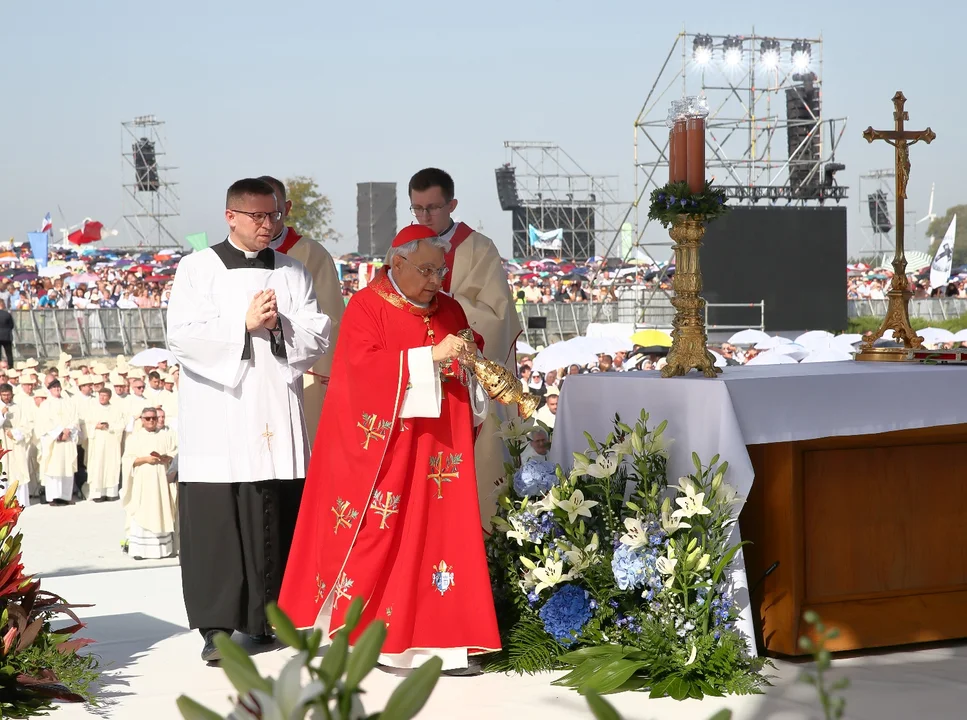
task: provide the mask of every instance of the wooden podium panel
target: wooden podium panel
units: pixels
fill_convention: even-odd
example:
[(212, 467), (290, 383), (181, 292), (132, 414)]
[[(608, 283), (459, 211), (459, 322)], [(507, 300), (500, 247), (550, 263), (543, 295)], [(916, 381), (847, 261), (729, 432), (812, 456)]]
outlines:
[[(961, 467), (967, 460), (967, 424), (889, 433), (748, 446), (756, 477), (740, 519), (742, 538), (753, 543), (744, 548), (758, 645), (769, 654), (801, 655), (797, 638), (807, 630), (801, 619), (804, 610), (814, 609), (828, 626), (838, 628), (841, 636), (828, 644), (830, 650), (839, 651), (967, 637), (967, 479)], [(755, 588), (768, 568), (778, 562), (776, 569)]]

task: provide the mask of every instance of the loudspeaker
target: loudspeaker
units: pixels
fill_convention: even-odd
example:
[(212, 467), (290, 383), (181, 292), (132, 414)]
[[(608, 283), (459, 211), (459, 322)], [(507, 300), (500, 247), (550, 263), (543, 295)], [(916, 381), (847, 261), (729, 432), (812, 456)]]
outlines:
[(821, 160), (821, 125), (817, 126), (820, 118), (821, 104), (819, 91), (814, 85), (810, 76), (806, 76), (802, 85), (786, 89), (787, 111), (787, 140), (788, 156), (791, 161), (789, 167), (790, 185), (793, 189), (793, 198), (808, 199), (819, 197), (822, 178), (818, 171), (810, 174)]
[(357, 183), (357, 216), (358, 254), (369, 257), (384, 257), (388, 250), (397, 231), (397, 188), (396, 183), (379, 182)]
[(874, 233), (883, 234), (890, 233), (892, 226), (886, 194), (883, 190), (879, 190), (868, 196), (869, 212)]
[(509, 165), (505, 165), (495, 170), (498, 197), (502, 211), (510, 211), (520, 206), (520, 200), (516, 184), (515, 168)]
[(157, 192), (160, 184), (154, 143), (145, 138), (141, 138), (132, 146), (134, 158), (136, 190), (140, 192)]
[(543, 316), (529, 316), (527, 319), (527, 329), (537, 329), (544, 330), (547, 326), (547, 318)]

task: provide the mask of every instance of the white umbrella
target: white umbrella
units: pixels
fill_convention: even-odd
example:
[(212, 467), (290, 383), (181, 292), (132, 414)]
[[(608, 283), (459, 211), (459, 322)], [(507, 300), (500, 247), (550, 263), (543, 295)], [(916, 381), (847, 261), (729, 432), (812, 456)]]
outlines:
[(60, 276), (71, 274), (71, 269), (64, 265), (57, 265), (55, 266), (50, 265), (39, 269), (38, 274), (41, 277), (62, 277)]
[(719, 353), (714, 350), (708, 349), (709, 351), (715, 359), (714, 365), (717, 367), (724, 368), (727, 366), (727, 362), (725, 358)]
[(771, 350), (783, 344), (789, 344), (793, 342), (786, 338), (779, 336), (773, 336), (756, 343), (754, 347), (758, 350)]
[(128, 362), (131, 365), (142, 367), (151, 366), (157, 366), (160, 361), (167, 361), (170, 366), (178, 363), (177, 359), (170, 351), (165, 348), (149, 348), (134, 355)]
[(790, 364), (796, 364), (796, 360), (789, 356), (773, 351), (768, 351), (760, 354), (748, 361), (747, 365), (767, 365)]
[(783, 355), (787, 355), (797, 361), (801, 360), (809, 354), (811, 350), (797, 343), (781, 344), (771, 351)]
[(844, 349), (851, 347), (857, 343), (861, 342), (863, 338), (862, 334), (854, 333), (845, 333), (836, 336), (833, 338), (832, 345), (841, 347)]
[(930, 345), (936, 345), (943, 343), (954, 342), (955, 335), (950, 331), (945, 329), (932, 327), (928, 327), (915, 332), (916, 334), (923, 338), (924, 343)]
[(967, 342), (967, 328), (954, 334), (953, 342), (961, 342), (959, 343)]
[(820, 347), (828, 347), (830, 341), (834, 338), (833, 334), (822, 330), (814, 330), (802, 334), (795, 339), (795, 342), (807, 348)]
[(851, 355), (845, 351), (832, 348), (828, 348), (812, 352), (801, 361), (803, 363), (834, 362), (849, 361), (853, 359)]
[(516, 343), (516, 352), (522, 354), (529, 355), (533, 355), (537, 353), (537, 350), (531, 346), (526, 342), (522, 340), (518, 340)]
[(545, 372), (575, 364), (583, 366), (597, 361), (597, 354), (581, 344), (575, 344), (573, 340), (581, 340), (585, 338), (575, 338), (570, 340), (554, 343), (538, 353), (533, 359), (532, 366), (533, 371)]
[(752, 329), (746, 329), (735, 333), (729, 338), (728, 343), (736, 345), (753, 345), (757, 343), (769, 340), (770, 336), (766, 333), (760, 330)]

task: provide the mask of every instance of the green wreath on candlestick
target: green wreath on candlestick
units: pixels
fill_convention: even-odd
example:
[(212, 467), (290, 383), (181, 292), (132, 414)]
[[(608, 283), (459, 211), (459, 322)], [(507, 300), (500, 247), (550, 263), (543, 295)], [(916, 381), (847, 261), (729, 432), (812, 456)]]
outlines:
[(710, 221), (727, 213), (730, 209), (724, 191), (711, 185), (710, 180), (706, 182), (701, 192), (692, 193), (686, 181), (675, 183), (669, 183), (652, 191), (648, 215), (649, 219), (658, 221), (665, 228), (673, 224), (678, 217), (686, 215), (702, 215), (706, 221)]

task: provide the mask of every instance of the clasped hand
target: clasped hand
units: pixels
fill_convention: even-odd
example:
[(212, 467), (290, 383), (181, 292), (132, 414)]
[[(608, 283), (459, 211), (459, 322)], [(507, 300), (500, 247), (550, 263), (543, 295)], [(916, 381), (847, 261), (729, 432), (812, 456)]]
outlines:
[(271, 330), (276, 328), (278, 320), (278, 310), (277, 299), (273, 289), (259, 290), (252, 299), (246, 315), (246, 329), (250, 332), (254, 331), (261, 327)]
[(438, 344), (432, 347), (432, 358), (435, 363), (448, 363), (453, 360), (466, 355), (474, 355), (477, 351), (477, 347), (475, 343), (467, 341), (457, 336), (451, 334), (447, 336)]

